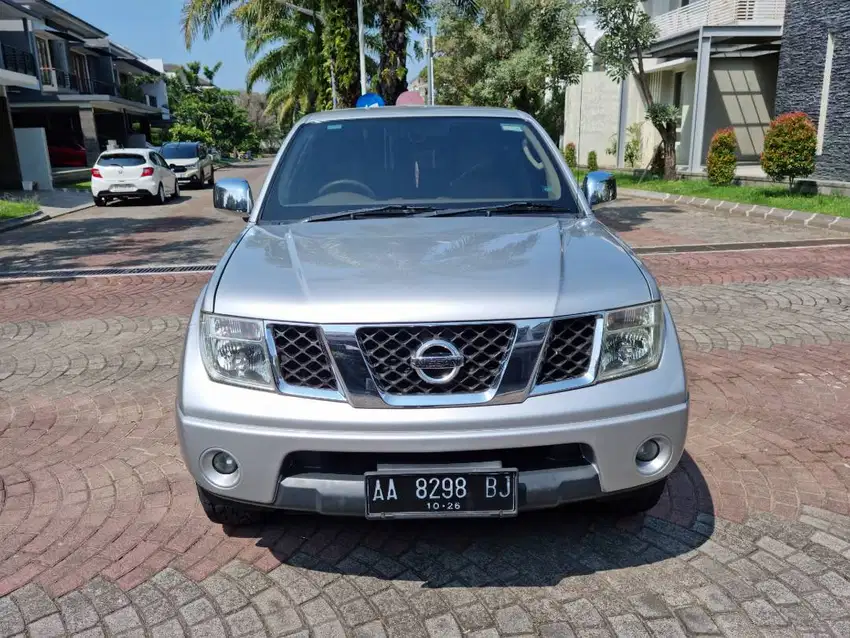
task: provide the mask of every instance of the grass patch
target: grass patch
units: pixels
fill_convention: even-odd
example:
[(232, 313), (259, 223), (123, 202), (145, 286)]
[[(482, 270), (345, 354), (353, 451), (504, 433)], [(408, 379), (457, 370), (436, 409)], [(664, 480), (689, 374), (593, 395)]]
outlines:
[[(655, 177), (646, 177), (641, 181), (631, 173), (615, 171), (618, 187), (667, 193), (691, 197), (704, 198), (792, 210), (826, 214), (850, 218), (850, 197), (835, 195), (790, 193), (786, 185), (769, 186), (715, 186), (704, 180), (686, 180), (668, 181)], [(587, 171), (576, 171), (576, 178), (580, 183)]]
[(90, 190), (91, 186), (91, 180), (86, 180), (88, 181), (83, 181), (77, 182), (68, 186), (70, 188), (81, 190)]
[(0, 219), (15, 218), (24, 216), (36, 212), (40, 208), (36, 200), (12, 200), (0, 199)]

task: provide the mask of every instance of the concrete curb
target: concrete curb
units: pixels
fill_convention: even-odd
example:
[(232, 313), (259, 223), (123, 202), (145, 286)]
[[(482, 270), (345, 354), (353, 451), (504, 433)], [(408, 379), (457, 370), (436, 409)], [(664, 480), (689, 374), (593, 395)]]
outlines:
[(618, 189), (618, 193), (628, 197), (662, 201), (667, 203), (697, 207), (719, 215), (746, 218), (756, 221), (766, 221), (793, 224), (850, 233), (850, 218), (840, 217), (818, 213), (766, 207), (758, 205), (747, 204), (650, 191), (630, 189)]
[(73, 208), (52, 213), (46, 213), (41, 210), (26, 216), (11, 219), (0, 222), (0, 232), (3, 232), (45, 221), (57, 218), (89, 208), (94, 206), (93, 201)]

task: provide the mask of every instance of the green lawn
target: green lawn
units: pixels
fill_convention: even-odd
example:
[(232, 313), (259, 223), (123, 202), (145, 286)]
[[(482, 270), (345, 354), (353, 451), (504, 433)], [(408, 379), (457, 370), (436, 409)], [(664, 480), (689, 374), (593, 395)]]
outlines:
[(83, 181), (72, 184), (67, 187), (82, 190), (90, 190), (91, 186), (91, 180), (86, 180), (88, 181)]
[[(766, 186), (715, 186), (704, 180), (689, 180), (667, 181), (655, 177), (645, 178), (641, 181), (631, 173), (616, 172), (618, 186), (622, 188), (653, 191), (700, 198), (705, 198), (785, 209), (827, 214), (845, 217), (850, 217), (850, 197), (837, 195), (807, 194), (790, 193), (788, 187), (779, 184)], [(586, 171), (576, 170), (576, 177), (580, 182)]]
[(36, 212), (39, 208), (38, 204), (35, 200), (14, 201), (10, 200), (0, 199), (0, 219), (21, 217)]

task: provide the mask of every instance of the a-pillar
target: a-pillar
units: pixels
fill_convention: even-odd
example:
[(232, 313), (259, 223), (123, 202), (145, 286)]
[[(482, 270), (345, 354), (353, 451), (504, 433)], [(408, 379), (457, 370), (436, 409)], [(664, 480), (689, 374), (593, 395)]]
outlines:
[(0, 190), (18, 190), (22, 189), (21, 176), (16, 141), (12, 119), (4, 86), (0, 86)]
[(88, 166), (93, 166), (100, 154), (100, 145), (98, 139), (94, 110), (89, 107), (81, 107), (79, 110), (80, 124), (85, 146)]
[(700, 33), (697, 53), (695, 87), (690, 136), (690, 154), (687, 169), (691, 172), (702, 172), (704, 130), (705, 126), (707, 94), (710, 69), (711, 37), (701, 29)]

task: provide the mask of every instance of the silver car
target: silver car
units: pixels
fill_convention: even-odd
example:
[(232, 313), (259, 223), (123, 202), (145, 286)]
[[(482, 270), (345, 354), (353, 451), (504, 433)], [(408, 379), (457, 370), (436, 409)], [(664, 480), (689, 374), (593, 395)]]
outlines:
[(593, 499), (606, 500), (622, 514), (650, 509), (662, 495), (666, 478), (680, 460), (687, 432), (689, 397), (677, 333), (655, 281), (627, 246), (597, 221), (590, 209), (616, 198), (616, 183), (610, 173), (591, 173), (580, 188), (550, 138), (530, 116), (513, 110), (443, 107), (395, 107), (322, 112), (305, 117), (289, 133), (255, 202), (245, 181), (225, 178), (216, 184), (214, 199), (218, 208), (244, 213), (248, 223), (221, 260), (195, 306), (188, 329), (180, 373), (176, 415), (182, 452), (209, 518), (224, 524), (249, 523), (276, 509), (388, 519), (392, 518), (512, 516), (522, 511)]

